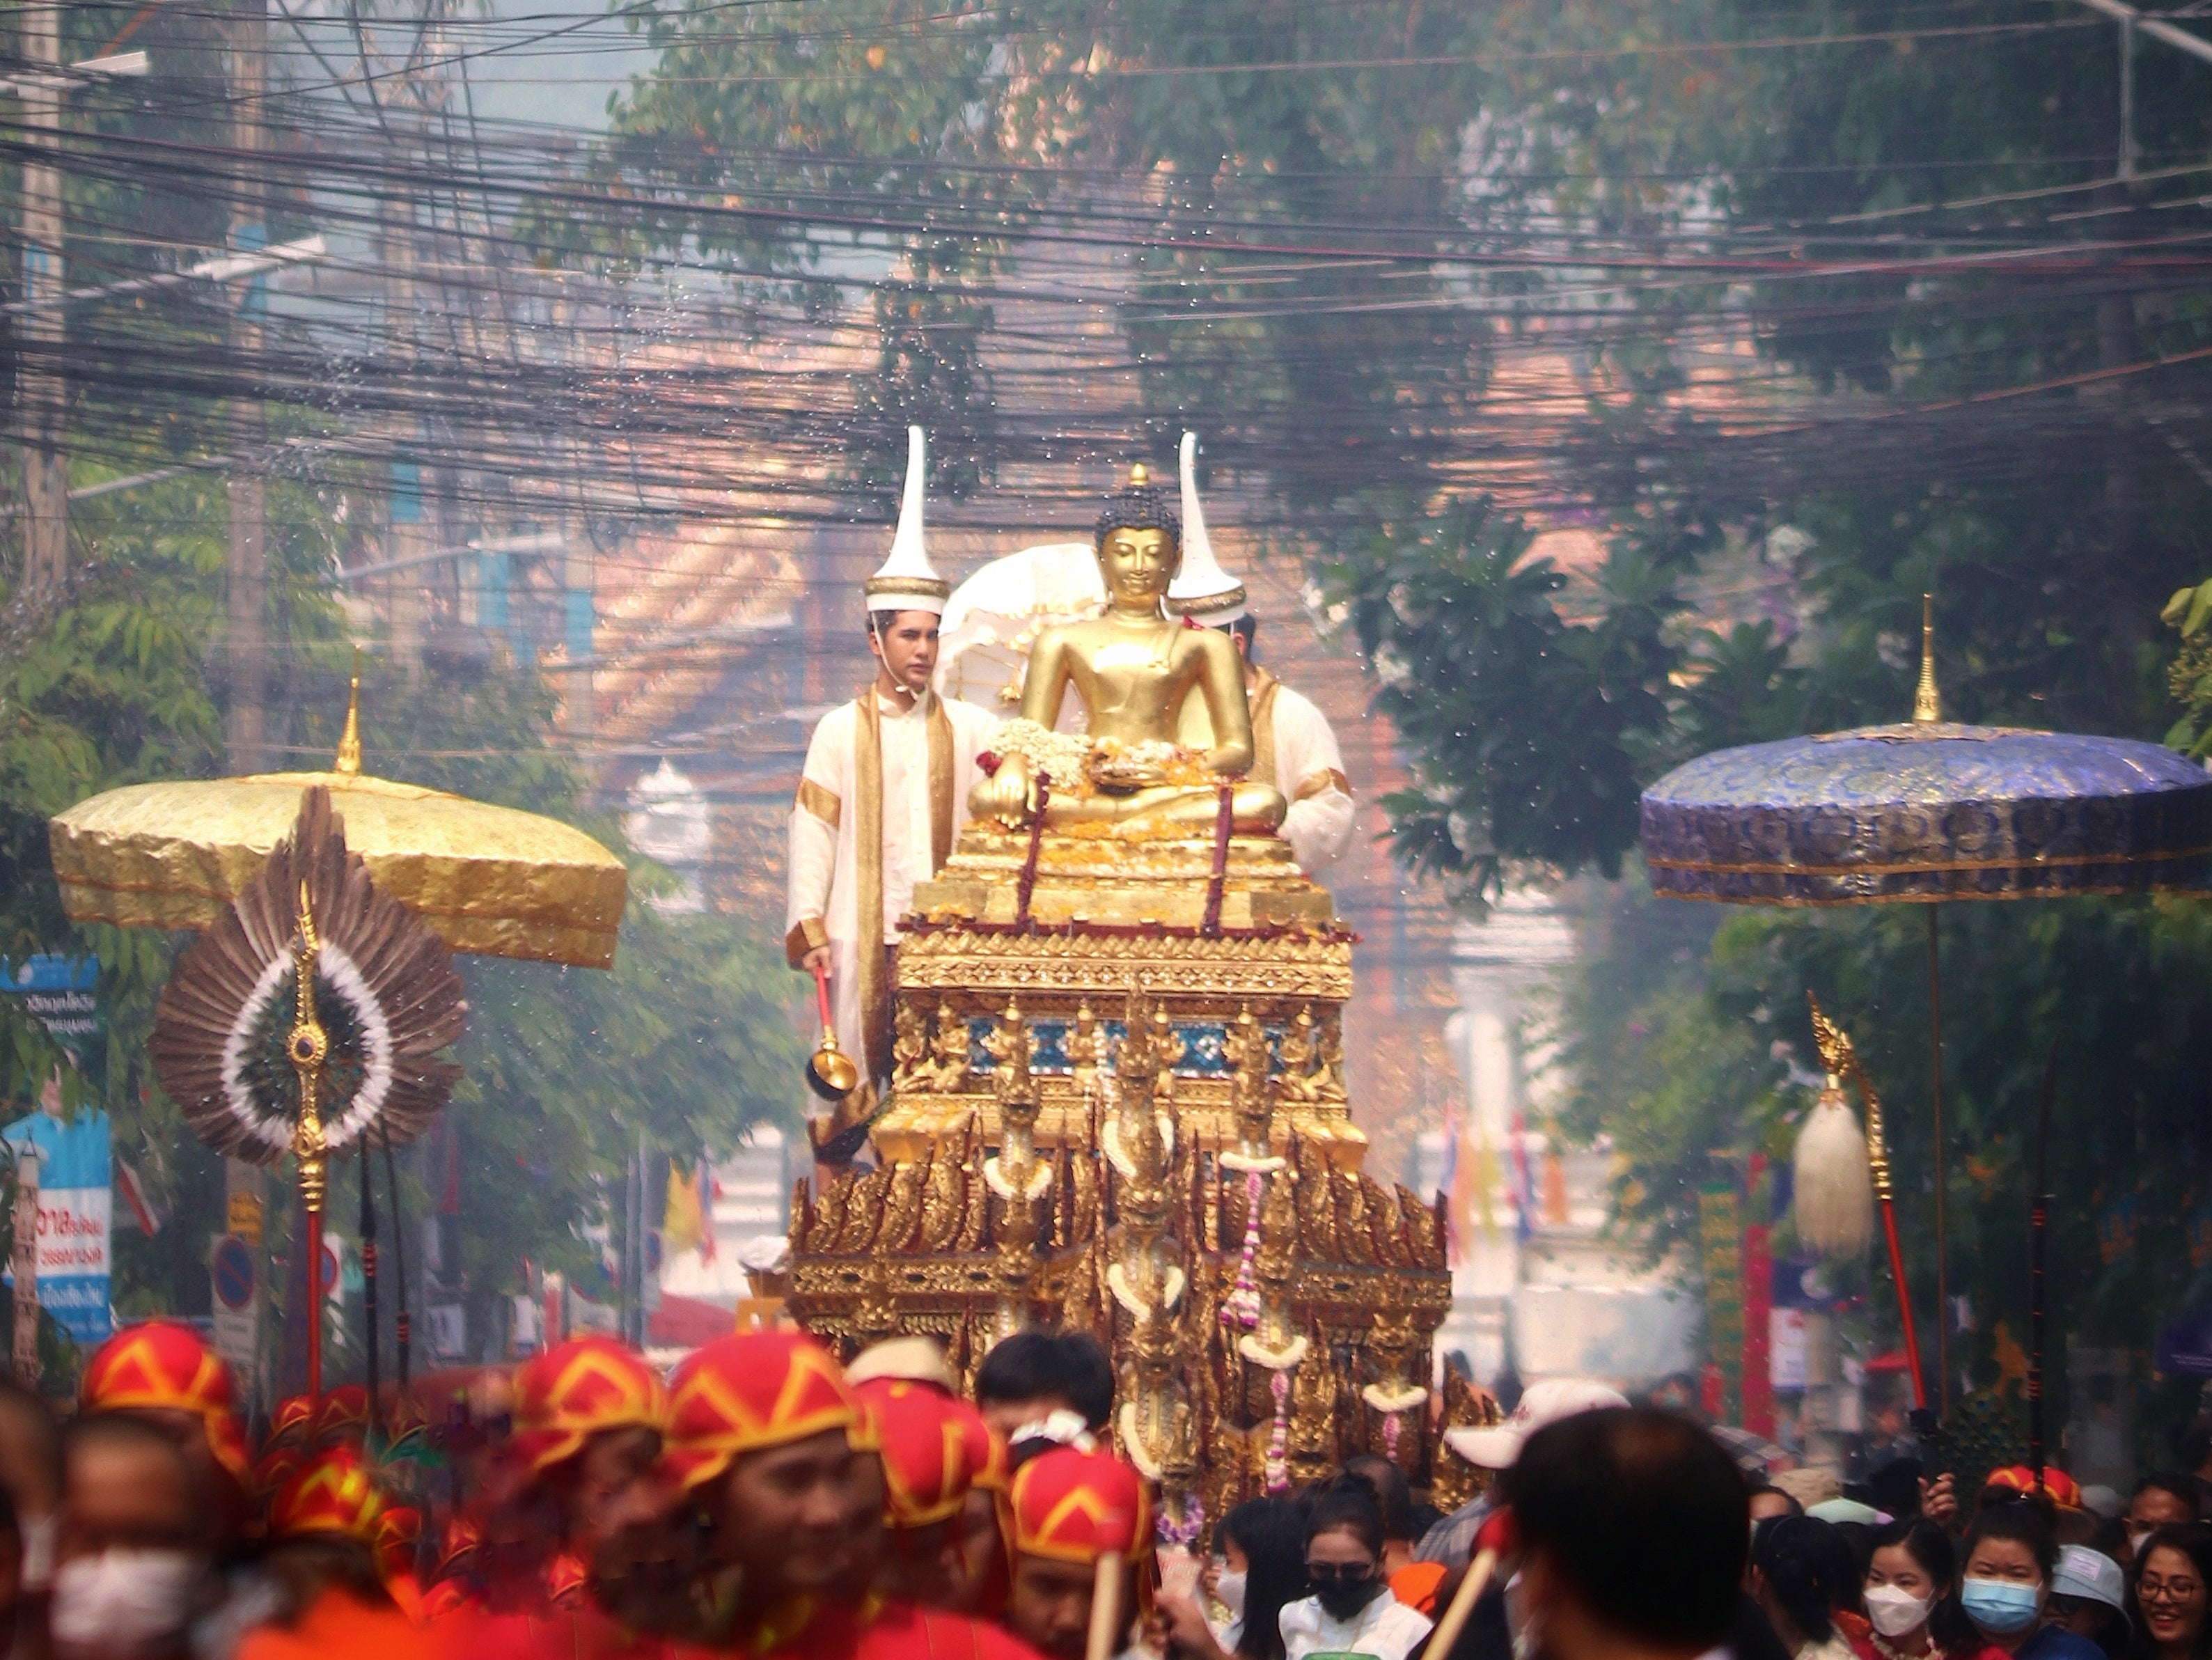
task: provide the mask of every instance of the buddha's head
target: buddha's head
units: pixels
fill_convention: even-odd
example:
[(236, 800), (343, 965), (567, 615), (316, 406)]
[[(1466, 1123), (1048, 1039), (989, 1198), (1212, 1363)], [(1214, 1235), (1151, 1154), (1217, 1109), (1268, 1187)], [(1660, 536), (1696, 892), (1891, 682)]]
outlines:
[(1107, 497), (1094, 528), (1094, 543), (1103, 586), (1116, 599), (1159, 605), (1182, 567), (1181, 521), (1171, 497), (1151, 484), (1145, 467), (1133, 467), (1129, 484)]

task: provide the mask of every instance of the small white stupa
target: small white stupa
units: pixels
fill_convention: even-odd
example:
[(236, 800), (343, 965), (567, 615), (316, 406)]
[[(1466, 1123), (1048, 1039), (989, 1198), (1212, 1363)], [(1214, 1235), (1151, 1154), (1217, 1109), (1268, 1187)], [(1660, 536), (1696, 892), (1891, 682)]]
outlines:
[(922, 611), (942, 616), (951, 591), (951, 584), (937, 575), (928, 558), (924, 528), (927, 464), (925, 432), (920, 426), (908, 426), (908, 456), (899, 520), (888, 557), (864, 586), (869, 611)]
[(1224, 626), (1248, 614), (1246, 587), (1219, 564), (1207, 532), (1194, 472), (1199, 435), (1188, 431), (1182, 437), (1180, 453), (1182, 538), (1182, 566), (1168, 595), (1170, 612), (1178, 612), (1206, 626)]

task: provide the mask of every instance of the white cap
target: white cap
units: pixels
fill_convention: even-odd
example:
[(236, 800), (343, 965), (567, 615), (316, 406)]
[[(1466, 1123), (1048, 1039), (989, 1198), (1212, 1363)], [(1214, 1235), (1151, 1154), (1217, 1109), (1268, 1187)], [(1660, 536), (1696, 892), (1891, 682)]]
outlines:
[(2082, 1507), (2106, 1519), (2117, 1518), (2123, 1514), (2126, 1507), (2126, 1500), (2112, 1487), (2100, 1484), (2089, 1484), (2082, 1487), (2081, 1493)]
[(1489, 1469), (1510, 1468), (1516, 1462), (1523, 1443), (1539, 1429), (1579, 1414), (1630, 1404), (1621, 1393), (1604, 1384), (1582, 1379), (1548, 1379), (1528, 1385), (1513, 1413), (1501, 1424), (1492, 1427), (1449, 1429), (1444, 1438), (1451, 1450), (1468, 1462)]
[(1850, 1523), (1871, 1527), (1884, 1524), (1893, 1519), (1888, 1514), (1864, 1503), (1844, 1497), (1838, 1497), (1805, 1506), (1805, 1515), (1832, 1523)]
[(2051, 1594), (2094, 1601), (2124, 1612), (2126, 1608), (2124, 1576), (2118, 1564), (2109, 1557), (2082, 1545), (2062, 1545), (2050, 1589)]
[(926, 1336), (910, 1335), (884, 1340), (863, 1349), (843, 1370), (847, 1383), (854, 1385), (878, 1379), (900, 1380), (932, 1385), (954, 1395), (959, 1394), (959, 1380), (951, 1369), (942, 1345)]
[(921, 426), (908, 427), (908, 458), (899, 520), (889, 556), (864, 586), (869, 611), (920, 610), (941, 616), (952, 586), (936, 574), (928, 559), (924, 536), (924, 505), (926, 484), (926, 439)]
[(1182, 541), (1182, 566), (1168, 595), (1170, 613), (1177, 611), (1210, 627), (1224, 625), (1248, 615), (1244, 586), (1220, 567), (1210, 541), (1197, 489), (1194, 467), (1199, 435), (1188, 431), (1182, 435), (1180, 455)]

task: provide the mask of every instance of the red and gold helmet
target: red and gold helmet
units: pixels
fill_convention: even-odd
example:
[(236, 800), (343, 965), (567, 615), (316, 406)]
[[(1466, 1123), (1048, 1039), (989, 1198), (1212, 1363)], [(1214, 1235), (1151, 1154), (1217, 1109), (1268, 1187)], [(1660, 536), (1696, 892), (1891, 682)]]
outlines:
[(583, 1560), (570, 1552), (561, 1552), (554, 1557), (546, 1569), (546, 1590), (549, 1601), (557, 1608), (572, 1608), (579, 1603), (588, 1584), (588, 1571)]
[(382, 1510), (375, 1523), (374, 1548), (379, 1573), (387, 1581), (414, 1572), (423, 1519), (419, 1509), (407, 1505), (392, 1505)]
[(764, 1331), (721, 1337), (696, 1351), (684, 1362), (672, 1380), (664, 1465), (685, 1490), (720, 1475), (736, 1457), (836, 1429), (851, 1434), (860, 1420), (859, 1407), (831, 1354), (810, 1336), (791, 1331)]
[(1016, 1554), (1090, 1565), (1110, 1552), (1136, 1562), (1152, 1546), (1152, 1518), (1143, 1479), (1133, 1467), (1104, 1449), (1088, 1451), (1062, 1445), (1030, 1460), (1016, 1471), (1000, 1505), (1002, 1523), (1010, 1548)]
[(101, 1345), (85, 1368), (80, 1388), (80, 1408), (84, 1412), (128, 1410), (185, 1413), (200, 1419), (216, 1460), (243, 1486), (251, 1471), (244, 1435), (236, 1414), (236, 1389), (229, 1367), (191, 1329), (171, 1322), (151, 1321), (124, 1328)]
[(319, 1535), (343, 1535), (374, 1547), (383, 1502), (363, 1459), (349, 1449), (335, 1448), (316, 1455), (303, 1465), (282, 1488), (270, 1508), (267, 1531), (271, 1541)]
[(516, 1373), (513, 1406), (514, 1450), (532, 1473), (541, 1473), (576, 1455), (592, 1434), (637, 1426), (665, 1433), (668, 1412), (668, 1395), (658, 1374), (637, 1353), (610, 1338), (590, 1335), (564, 1342), (532, 1359)]
[(296, 1395), (280, 1401), (273, 1409), (264, 1448), (288, 1446), (305, 1447), (311, 1440), (316, 1417), (314, 1397), (306, 1395)]
[[(2079, 1510), (2083, 1506), (2080, 1485), (2065, 1471), (2046, 1465), (2042, 1475), (2042, 1489), (2052, 1504), (2062, 1508)], [(2021, 1465), (1993, 1469), (1984, 1481), (1984, 1492), (1997, 1488), (2008, 1494), (2033, 1497), (2037, 1490), (2036, 1475), (2030, 1466)]]
[[(922, 1528), (957, 1515), (981, 1471), (978, 1453), (988, 1461), (990, 1434), (975, 1409), (926, 1383), (879, 1377), (854, 1388), (884, 1468), (886, 1525), (899, 1529)], [(968, 1421), (971, 1420), (981, 1438), (973, 1437)]]
[(326, 1391), (313, 1411), (313, 1438), (317, 1446), (329, 1446), (343, 1444), (357, 1444), (366, 1437), (370, 1418), (368, 1396), (366, 1389), (361, 1384), (344, 1384)]
[(308, 1456), (305, 1450), (295, 1446), (279, 1446), (269, 1450), (253, 1464), (248, 1486), (253, 1495), (265, 1501), (272, 1498), (300, 1469)]
[(443, 1578), (471, 1561), (481, 1542), (481, 1529), (476, 1522), (463, 1515), (455, 1515), (447, 1521), (441, 1537), (432, 1571), (433, 1578)]

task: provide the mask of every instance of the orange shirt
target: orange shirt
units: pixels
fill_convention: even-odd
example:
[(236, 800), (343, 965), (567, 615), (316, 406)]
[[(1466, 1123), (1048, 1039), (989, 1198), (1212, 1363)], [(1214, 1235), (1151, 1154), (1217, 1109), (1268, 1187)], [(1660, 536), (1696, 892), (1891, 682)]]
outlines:
[(1389, 1576), (1388, 1585), (1396, 1601), (1433, 1620), (1436, 1615), (1437, 1594), (1447, 1571), (1443, 1564), (1417, 1560)]
[(264, 1626), (248, 1633), (235, 1651), (234, 1660), (418, 1660), (428, 1653), (425, 1638), (396, 1607), (371, 1605), (337, 1586), (327, 1587), (292, 1627)]

